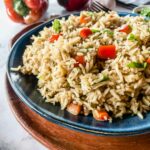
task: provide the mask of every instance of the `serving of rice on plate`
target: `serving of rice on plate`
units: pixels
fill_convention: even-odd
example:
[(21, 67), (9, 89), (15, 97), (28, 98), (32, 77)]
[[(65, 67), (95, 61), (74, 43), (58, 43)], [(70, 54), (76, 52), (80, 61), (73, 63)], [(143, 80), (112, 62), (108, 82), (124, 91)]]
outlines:
[(23, 56), (23, 65), (13, 70), (17, 70), (24, 74), (32, 75), (32, 74), (36, 76), (38, 80), (38, 89), (46, 102), (54, 103), (52, 104), (60, 103), (61, 109), (66, 109), (71, 113), (75, 115), (81, 114), (86, 115), (93, 114), (94, 119), (101, 121), (112, 121), (113, 118), (123, 118), (125, 114), (137, 115), (143, 120), (143, 114), (148, 112), (150, 109), (150, 31), (150, 21), (140, 16), (133, 17), (129, 16), (121, 17), (114, 11), (107, 13), (102, 11), (98, 13), (84, 11), (77, 15), (70, 15), (66, 20), (65, 18), (59, 19), (54, 19), (52, 27), (46, 27), (36, 36), (32, 35), (32, 43), (26, 47)]

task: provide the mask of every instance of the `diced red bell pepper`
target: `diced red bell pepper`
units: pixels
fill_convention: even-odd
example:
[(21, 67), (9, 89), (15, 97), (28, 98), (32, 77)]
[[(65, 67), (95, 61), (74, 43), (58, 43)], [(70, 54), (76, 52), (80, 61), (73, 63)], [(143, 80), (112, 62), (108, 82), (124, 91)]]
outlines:
[(74, 65), (76, 67), (80, 66), (78, 65), (80, 64), (85, 65), (85, 61), (84, 56), (79, 56), (78, 54), (75, 58), (76, 62)]
[(148, 58), (146, 62), (149, 64), (150, 64), (150, 58)]
[(49, 40), (51, 44), (52, 43), (53, 43), (58, 40), (58, 39), (60, 35), (61, 34), (55, 34), (51, 36)]
[(67, 111), (74, 115), (78, 115), (81, 111), (81, 107), (82, 109), (81, 105), (71, 103), (71, 105), (70, 103), (67, 107)]
[(80, 17), (80, 23), (84, 23), (85, 24), (87, 23), (92, 19), (88, 16), (86, 16), (84, 15)]
[(131, 27), (129, 25), (125, 25), (118, 31), (120, 32), (124, 32), (128, 34), (132, 31)]
[(89, 28), (85, 28), (80, 31), (80, 36), (85, 39), (86, 38), (93, 33), (92, 32)]
[(106, 45), (104, 46), (100, 46), (98, 50), (98, 57), (102, 59), (114, 59), (116, 56), (116, 49), (115, 45)]
[(94, 110), (93, 112), (93, 116), (96, 120), (101, 121), (108, 121), (110, 118), (109, 114), (105, 111)]

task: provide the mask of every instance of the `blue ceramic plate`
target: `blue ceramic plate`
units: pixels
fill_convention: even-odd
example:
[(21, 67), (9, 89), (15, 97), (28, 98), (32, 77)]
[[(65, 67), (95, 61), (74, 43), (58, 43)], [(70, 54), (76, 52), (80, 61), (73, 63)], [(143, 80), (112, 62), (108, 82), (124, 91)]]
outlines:
[[(7, 74), (12, 87), (21, 100), (33, 110), (48, 120), (60, 125), (76, 130), (94, 134), (97, 135), (130, 135), (139, 134), (147, 132), (149, 132), (150, 128), (150, 113), (149, 113), (145, 116), (144, 120), (139, 119), (137, 116), (127, 116), (122, 120), (114, 120), (113, 123), (103, 122), (99, 122), (93, 119), (92, 115), (90, 116), (82, 116), (84, 115), (75, 116), (69, 113), (65, 110), (61, 110), (59, 105), (53, 106), (52, 104), (44, 103), (44, 100), (40, 94), (37, 90), (37, 81), (35, 77), (34, 76), (24, 75), (17, 72), (12, 72), (9, 68), (16, 67), (22, 64), (22, 56), (24, 52), (26, 45), (30, 44), (31, 42), (30, 38), (33, 34), (36, 35), (46, 26), (46, 27), (50, 27), (52, 24), (52, 20), (51, 20), (29, 31), (19, 38), (12, 48), (8, 61), (7, 70)], [(119, 13), (120, 16), (130, 15), (135, 16), (135, 14), (123, 13)], [(67, 18), (69, 16), (67, 15), (63, 17)]]

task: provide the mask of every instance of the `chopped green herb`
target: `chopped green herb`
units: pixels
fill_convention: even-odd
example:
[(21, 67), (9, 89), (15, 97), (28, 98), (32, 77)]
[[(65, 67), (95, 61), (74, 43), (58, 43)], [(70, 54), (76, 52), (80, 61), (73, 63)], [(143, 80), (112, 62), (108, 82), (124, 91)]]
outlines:
[(106, 33), (112, 36), (113, 35), (113, 31), (109, 30), (111, 29), (106, 29), (102, 31), (104, 32), (102, 33)]
[(89, 51), (93, 50), (93, 46), (90, 46), (86, 49)]
[(109, 80), (109, 77), (107, 75), (103, 75), (101, 81), (101, 82)]
[(147, 67), (147, 63), (146, 62), (144, 63), (132, 62), (126, 65), (131, 68), (146, 68)]
[(137, 41), (137, 37), (133, 34), (131, 33), (130, 35), (129, 33), (128, 40), (133, 41)]
[(93, 12), (89, 11), (86, 13), (90, 16), (93, 16), (95, 14)]
[(148, 67), (147, 66), (147, 62), (146, 62), (143, 64), (144, 68)]
[(100, 32), (100, 30), (98, 29), (91, 29), (91, 30), (93, 33)]
[(87, 47), (89, 48), (93, 48), (92, 44), (91, 46)]
[(55, 19), (52, 26), (54, 30), (58, 33), (59, 33), (61, 29), (61, 25), (59, 20), (57, 19)]
[(43, 76), (39, 75), (36, 77), (40, 80), (44, 79), (43, 78)]
[[(109, 30), (110, 29), (106, 29), (102, 31), (102, 33), (106, 33), (112, 36), (113, 35), (113, 31)], [(94, 33), (101, 32), (99, 29), (92, 29), (90, 30)]]
[(150, 7), (146, 7), (142, 9), (140, 13), (141, 15), (146, 17), (150, 17)]

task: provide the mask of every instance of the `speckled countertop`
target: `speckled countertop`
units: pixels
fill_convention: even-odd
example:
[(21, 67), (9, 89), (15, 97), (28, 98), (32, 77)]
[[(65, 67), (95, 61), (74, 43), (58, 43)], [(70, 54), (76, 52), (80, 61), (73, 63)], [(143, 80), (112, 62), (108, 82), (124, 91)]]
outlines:
[[(12, 37), (23, 28), (26, 26), (14, 23), (8, 19), (4, 6), (3, 0), (0, 0), (0, 150), (45, 150), (46, 148), (37, 141), (23, 129), (21, 125), (17, 122), (10, 109), (8, 105), (5, 88), (6, 63), (9, 53), (8, 46), (10, 38)], [(57, 5), (56, 0), (50, 0), (50, 4), (48, 12), (48, 14), (58, 13), (59, 14), (63, 12), (63, 8)], [(124, 9), (122, 9), (124, 8), (117, 7), (117, 10), (123, 10), (128, 11)]]

